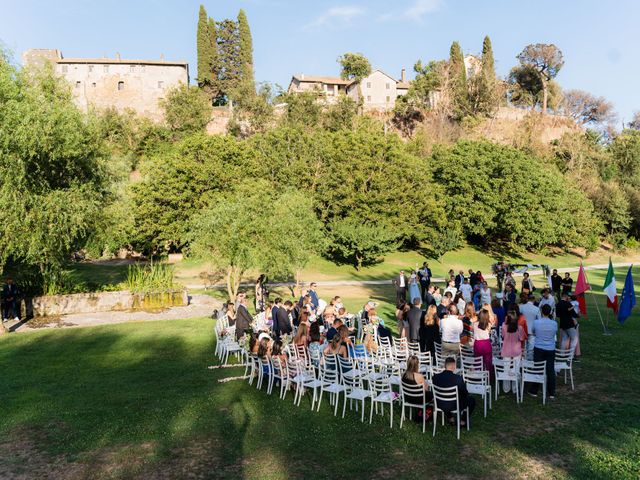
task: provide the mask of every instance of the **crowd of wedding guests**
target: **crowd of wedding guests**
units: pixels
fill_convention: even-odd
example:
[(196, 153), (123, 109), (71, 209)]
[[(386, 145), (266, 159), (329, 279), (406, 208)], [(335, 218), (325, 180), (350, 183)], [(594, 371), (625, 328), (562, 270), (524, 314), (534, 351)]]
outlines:
[[(433, 284), (431, 271), (425, 261), (422, 267), (407, 275), (402, 270), (392, 281), (396, 291), (396, 319), (399, 336), (419, 344), (421, 351), (428, 352), (435, 358), (436, 344), (441, 344), (446, 370), (432, 379), (435, 384), (443, 387), (458, 386), (463, 405), (473, 411), (474, 401), (467, 393), (462, 377), (454, 372), (461, 345), (466, 345), (473, 350), (475, 356), (482, 358), (483, 366), (493, 378), (493, 341), (501, 339), (501, 358), (522, 357), (528, 339), (535, 340), (533, 355), (535, 361), (546, 361), (548, 390), (551, 400), (555, 397), (554, 357), (559, 329), (561, 347), (575, 349), (576, 359), (580, 356), (578, 330), (579, 307), (575, 297), (571, 296), (572, 280), (568, 272), (562, 278), (554, 269), (550, 286), (542, 289), (538, 298), (537, 288), (527, 272), (518, 283), (508, 270), (500, 280), (504, 291), (492, 292), (481, 271), (450, 271), (444, 285)], [(240, 293), (235, 303), (228, 301), (226, 313), (230, 324), (236, 326), (236, 339), (247, 333), (251, 352), (261, 357), (279, 357), (286, 360), (285, 345), (304, 346), (316, 358), (326, 355), (337, 355), (346, 358), (355, 355), (357, 326), (354, 314), (348, 311), (339, 295), (326, 302), (319, 297), (316, 283), (310, 283), (297, 300), (269, 299), (262, 277), (256, 284), (256, 312), (264, 311), (264, 328), (259, 332), (252, 332), (250, 326), (253, 318), (248, 309), (246, 293)], [(391, 337), (391, 332), (376, 312), (377, 303), (369, 301), (358, 314), (369, 327), (362, 341), (368, 351), (377, 348), (374, 337)], [(410, 383), (427, 385), (418, 370), (418, 357), (410, 357), (402, 379)], [(530, 395), (537, 396), (537, 384), (528, 389)]]

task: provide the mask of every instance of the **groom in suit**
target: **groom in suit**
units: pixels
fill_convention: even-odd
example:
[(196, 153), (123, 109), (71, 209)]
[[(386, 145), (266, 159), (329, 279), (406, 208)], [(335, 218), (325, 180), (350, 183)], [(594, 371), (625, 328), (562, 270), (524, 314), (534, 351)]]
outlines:
[(396, 304), (399, 305), (404, 302), (406, 302), (407, 290), (408, 284), (408, 280), (403, 270), (401, 270), (399, 275), (394, 278), (393, 283), (396, 289)]

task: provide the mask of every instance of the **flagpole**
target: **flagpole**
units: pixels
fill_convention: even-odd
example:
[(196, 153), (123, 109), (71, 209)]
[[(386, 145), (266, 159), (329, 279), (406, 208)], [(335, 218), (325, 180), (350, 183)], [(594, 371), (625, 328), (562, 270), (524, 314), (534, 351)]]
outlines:
[[(603, 335), (607, 335), (605, 336), (611, 335), (611, 332), (609, 331), (602, 318), (601, 312), (600, 312), (597, 300), (596, 300), (592, 290), (590, 287), (589, 291), (591, 294), (592, 299), (594, 303), (603, 328)], [(584, 274), (588, 285), (590, 285), (590, 282), (588, 280), (587, 274), (585, 269), (583, 269)]]

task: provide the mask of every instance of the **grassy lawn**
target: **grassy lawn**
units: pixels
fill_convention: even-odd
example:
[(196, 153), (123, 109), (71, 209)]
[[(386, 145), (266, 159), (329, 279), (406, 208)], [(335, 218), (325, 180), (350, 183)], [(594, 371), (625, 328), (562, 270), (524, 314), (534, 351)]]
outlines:
[[(640, 393), (640, 359), (636, 353), (640, 338), (640, 315), (634, 315), (623, 327), (612, 321), (613, 336), (604, 337), (589, 298), (590, 316), (581, 323), (583, 361), (575, 366), (576, 391), (560, 383), (557, 399), (543, 407), (540, 400), (527, 397), (521, 406), (510, 396), (502, 396), (484, 420), (480, 408), (473, 417), (472, 429), (457, 442), (454, 429), (440, 427), (435, 438), (412, 423), (389, 430), (388, 415), (362, 425), (356, 412), (347, 412), (345, 419), (335, 418), (325, 401), (320, 413), (310, 412), (308, 397), (296, 408), (290, 395), (284, 402), (238, 380), (219, 384), (221, 378), (242, 374), (238, 368), (210, 370), (206, 367), (214, 363), (211, 319), (133, 323), (81, 329), (50, 330), (5, 336), (0, 341), (0, 363), (3, 367), (0, 385), (0, 478), (247, 478), (251, 479), (320, 478), (637, 478), (640, 467), (640, 417), (637, 404)], [(390, 289), (346, 300), (353, 310), (369, 297), (392, 295)], [(591, 273), (591, 284), (601, 286), (605, 272)], [(391, 314), (391, 306), (381, 306), (384, 315)], [(624, 269), (616, 271), (620, 288)], [(602, 306), (605, 297), (595, 295)]]

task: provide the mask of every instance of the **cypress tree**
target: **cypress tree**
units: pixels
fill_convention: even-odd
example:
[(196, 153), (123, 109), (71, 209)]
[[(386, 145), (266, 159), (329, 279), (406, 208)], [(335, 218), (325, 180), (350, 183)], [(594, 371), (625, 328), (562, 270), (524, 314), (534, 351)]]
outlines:
[(451, 98), (454, 111), (453, 113), (455, 117), (460, 119), (469, 113), (470, 109), (469, 94), (467, 85), (466, 70), (462, 50), (458, 42), (454, 41), (451, 46), (449, 63), (450, 72)]
[(207, 30), (208, 34), (207, 39), (208, 48), (210, 53), (209, 57), (210, 89), (213, 96), (217, 95), (220, 88), (219, 83), (220, 61), (220, 56), (218, 52), (218, 36), (216, 23), (212, 18), (208, 18), (207, 25)]
[(207, 13), (204, 6), (200, 5), (197, 29), (197, 79), (199, 87), (205, 87), (211, 83), (211, 50), (209, 24)]
[(494, 58), (493, 54), (491, 41), (488, 35), (483, 39), (482, 60), (482, 73), (483, 77), (495, 83), (496, 79)]
[(238, 27), (238, 34), (239, 48), (238, 55), (240, 70), (240, 92), (243, 97), (247, 95), (251, 96), (255, 95), (255, 83), (253, 67), (253, 52), (252, 37), (249, 24), (244, 10), (240, 9), (237, 19)]
[(483, 43), (482, 55), (481, 74), (477, 91), (477, 107), (478, 113), (489, 115), (493, 113), (498, 106), (500, 98), (497, 79), (495, 71), (495, 65), (491, 41), (489, 36), (485, 36)]
[(239, 45), (238, 24), (232, 20), (226, 19), (217, 23), (218, 45), (218, 52), (219, 56), (218, 63), (219, 96), (224, 97), (228, 100), (237, 98), (237, 93), (239, 89), (240, 70), (239, 53)]

